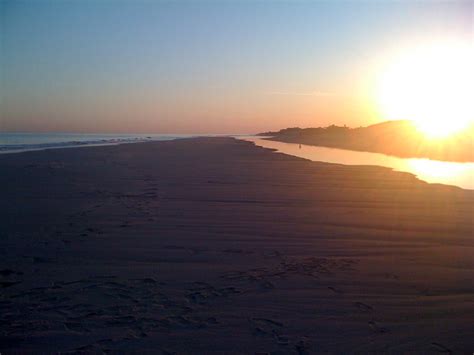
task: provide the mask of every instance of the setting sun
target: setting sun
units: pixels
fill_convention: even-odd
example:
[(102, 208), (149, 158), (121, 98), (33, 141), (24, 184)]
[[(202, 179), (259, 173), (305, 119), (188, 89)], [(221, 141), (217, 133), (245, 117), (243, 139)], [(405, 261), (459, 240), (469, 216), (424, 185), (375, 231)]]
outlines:
[(474, 113), (472, 99), (474, 72), (473, 68), (474, 58), (472, 45), (452, 40), (416, 46), (397, 55), (392, 59), (379, 76), (376, 86), (377, 103), (385, 119), (405, 119), (412, 120), (422, 133), (431, 138), (445, 137), (449, 135), (460, 131), (466, 127), (473, 121)]

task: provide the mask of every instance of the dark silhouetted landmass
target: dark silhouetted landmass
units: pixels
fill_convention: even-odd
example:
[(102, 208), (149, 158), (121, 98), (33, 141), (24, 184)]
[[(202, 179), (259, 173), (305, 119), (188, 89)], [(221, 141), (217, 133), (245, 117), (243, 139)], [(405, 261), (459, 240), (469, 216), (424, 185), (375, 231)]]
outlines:
[(312, 128), (288, 128), (275, 132), (269, 132), (261, 133), (262, 136), (271, 136), (270, 140), (319, 146), (380, 153), (402, 157), (411, 157), (428, 158), (437, 160), (466, 162), (474, 160), (474, 128), (444, 139), (428, 139), (419, 132), (411, 121), (404, 121), (390, 121), (365, 127), (356, 128), (342, 127), (333, 125), (328, 127)]

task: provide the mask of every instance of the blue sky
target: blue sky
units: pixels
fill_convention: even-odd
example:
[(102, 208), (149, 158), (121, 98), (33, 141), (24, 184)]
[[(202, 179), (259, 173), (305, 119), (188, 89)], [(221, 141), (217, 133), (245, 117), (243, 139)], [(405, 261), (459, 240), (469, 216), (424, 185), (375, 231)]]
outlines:
[(4, 1), (0, 3), (1, 21), (0, 69), (1, 73), (1, 130), (10, 131), (147, 132), (251, 132), (288, 126), (315, 126), (333, 123), (355, 125), (370, 123), (380, 119), (359, 99), (363, 95), (364, 77), (370, 73), (371, 63), (390, 47), (402, 46), (413, 38), (431, 38), (445, 35), (468, 36), (473, 34), (473, 2), (397, 1), (322, 1), (318, 2), (228, 1), (203, 2), (199, 1), (64, 1)]

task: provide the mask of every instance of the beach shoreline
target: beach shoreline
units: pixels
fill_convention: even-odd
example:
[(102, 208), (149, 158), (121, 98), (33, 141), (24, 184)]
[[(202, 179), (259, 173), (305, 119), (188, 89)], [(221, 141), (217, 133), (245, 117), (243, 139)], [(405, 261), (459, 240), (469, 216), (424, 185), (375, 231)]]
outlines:
[(338, 164), (357, 166), (376, 166), (390, 168), (396, 171), (409, 173), (421, 180), (431, 184), (440, 184), (454, 186), (470, 190), (474, 190), (474, 163), (462, 162), (464, 163), (443, 161), (419, 158), (400, 158), (379, 153), (354, 151), (343, 149), (293, 143), (283, 142), (252, 137), (246, 140), (250, 141), (261, 147), (274, 149), (278, 152), (289, 155), (307, 159), (316, 162), (324, 162)]
[(252, 353), (299, 354), (323, 352), (472, 352), (474, 344), (471, 338), (474, 284), (473, 191), (450, 186), (425, 183), (408, 174), (381, 167), (363, 167), (314, 162), (265, 149), (248, 142), (228, 137), (217, 137), (36, 151), (0, 155), (1, 220), (0, 229), (0, 276), (2, 291), (0, 302), (0, 349), (1, 353), (133, 351), (144, 353)]

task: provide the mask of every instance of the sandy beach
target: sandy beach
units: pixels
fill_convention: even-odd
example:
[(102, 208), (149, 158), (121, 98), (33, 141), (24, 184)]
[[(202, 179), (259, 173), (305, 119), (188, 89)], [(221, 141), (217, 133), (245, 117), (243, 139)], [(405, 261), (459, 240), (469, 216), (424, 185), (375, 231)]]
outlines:
[(76, 353), (255, 354), (365, 353), (369, 352), (470, 353), (474, 352), (473, 326), (474, 304), (474, 191), (448, 186), (427, 184), (411, 175), (384, 168), (317, 163), (263, 149), (245, 141), (221, 137), (28, 152), (0, 156), (0, 353)]

